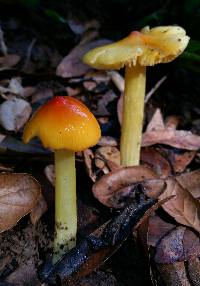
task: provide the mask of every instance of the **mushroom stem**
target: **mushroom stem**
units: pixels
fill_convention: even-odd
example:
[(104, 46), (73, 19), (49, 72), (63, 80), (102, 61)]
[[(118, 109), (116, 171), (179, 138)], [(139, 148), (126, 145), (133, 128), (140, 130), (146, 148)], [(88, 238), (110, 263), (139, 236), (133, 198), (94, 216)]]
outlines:
[(75, 158), (75, 152), (63, 149), (55, 151), (55, 173), (56, 177), (55, 188), (55, 230), (54, 249), (53, 262), (55, 263), (62, 255), (66, 251), (74, 247), (76, 243), (77, 223), (77, 217), (76, 194), (76, 181)]
[(137, 65), (135, 66), (126, 66), (125, 71), (125, 89), (123, 107), (123, 113), (122, 128), (120, 148), (121, 162), (122, 166), (132, 166), (139, 165), (140, 158), (141, 140), (143, 123), (144, 103), (145, 90), (146, 80), (146, 66)]

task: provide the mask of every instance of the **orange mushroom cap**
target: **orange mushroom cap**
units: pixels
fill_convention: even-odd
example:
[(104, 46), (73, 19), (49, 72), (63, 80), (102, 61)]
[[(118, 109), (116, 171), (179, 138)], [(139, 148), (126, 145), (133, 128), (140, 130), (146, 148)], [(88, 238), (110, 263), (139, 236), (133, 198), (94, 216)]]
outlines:
[(144, 66), (153, 66), (154, 64), (170, 62), (183, 52), (189, 42), (189, 38), (186, 34), (185, 30), (178, 26), (161, 26), (150, 29), (149, 27), (142, 28), (141, 32), (136, 31), (132, 32), (129, 36), (117, 42), (103, 46), (93, 49), (84, 55), (83, 62), (95, 68), (100, 69), (119, 69), (126, 65), (133, 66), (137, 64)]
[(23, 139), (24, 143), (28, 143), (33, 137), (38, 136), (41, 140), (44, 146), (48, 148), (52, 148), (56, 150), (61, 149), (66, 149), (76, 151), (81, 151), (87, 148), (95, 145), (98, 141), (101, 135), (100, 127), (96, 119), (86, 106), (81, 102), (71, 97), (67, 96), (56, 96), (37, 110), (30, 120), (26, 125), (24, 130)]

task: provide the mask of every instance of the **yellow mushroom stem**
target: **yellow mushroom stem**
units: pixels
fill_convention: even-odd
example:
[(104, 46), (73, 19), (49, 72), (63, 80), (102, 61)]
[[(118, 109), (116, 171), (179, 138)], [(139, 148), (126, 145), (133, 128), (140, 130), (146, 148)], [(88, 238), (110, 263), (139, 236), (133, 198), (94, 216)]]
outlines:
[(123, 107), (122, 131), (121, 136), (120, 150), (121, 158), (121, 162), (122, 166), (132, 166), (139, 165), (140, 157), (141, 142), (143, 122), (144, 106), (145, 89), (146, 81), (146, 66), (137, 65), (135, 66), (126, 66), (125, 71), (125, 87)]
[(76, 245), (77, 221), (76, 191), (76, 181), (75, 158), (75, 153), (76, 152), (62, 149), (55, 151), (55, 174), (56, 178), (55, 187), (55, 234), (54, 245), (53, 264), (61, 257), (63, 253), (72, 248)]

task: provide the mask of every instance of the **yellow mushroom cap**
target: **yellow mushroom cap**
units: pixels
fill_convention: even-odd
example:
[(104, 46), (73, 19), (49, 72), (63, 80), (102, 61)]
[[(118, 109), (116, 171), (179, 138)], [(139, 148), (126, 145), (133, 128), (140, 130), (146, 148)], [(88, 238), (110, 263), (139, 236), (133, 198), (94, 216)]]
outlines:
[(28, 143), (33, 137), (38, 136), (42, 142), (45, 147), (52, 148), (56, 150), (61, 149), (66, 149), (76, 151), (81, 151), (87, 148), (95, 145), (98, 141), (101, 135), (100, 127), (96, 119), (86, 106), (81, 102), (71, 97), (67, 96), (56, 96), (37, 110), (25, 127), (24, 131), (23, 138), (24, 143)]
[(115, 43), (95, 48), (84, 55), (83, 62), (95, 68), (100, 69), (119, 69), (126, 65), (133, 66), (137, 64), (144, 66), (152, 66), (159, 63), (163, 63), (170, 62), (183, 52), (188, 45), (189, 39), (184, 29), (178, 26), (161, 26), (150, 29), (149, 27), (142, 28), (141, 32), (135, 31), (131, 32), (129, 36)]

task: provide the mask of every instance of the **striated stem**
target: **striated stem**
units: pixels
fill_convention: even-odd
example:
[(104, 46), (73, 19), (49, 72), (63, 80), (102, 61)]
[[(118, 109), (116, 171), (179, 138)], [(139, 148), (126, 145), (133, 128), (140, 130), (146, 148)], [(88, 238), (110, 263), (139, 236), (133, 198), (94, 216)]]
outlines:
[(131, 67), (126, 66), (125, 71), (125, 90), (123, 108), (123, 114), (121, 140), (120, 146), (121, 160), (121, 164), (124, 166), (132, 166), (139, 165), (140, 158), (141, 140), (143, 123), (144, 103), (145, 90), (146, 80), (146, 66), (135, 65), (137, 66)]
[(55, 151), (55, 173), (56, 177), (55, 188), (55, 228), (54, 249), (53, 262), (55, 263), (62, 255), (66, 251), (72, 248), (76, 245), (77, 221), (77, 216), (76, 193), (76, 181), (75, 158), (75, 154), (73, 151), (63, 150), (65, 149)]

